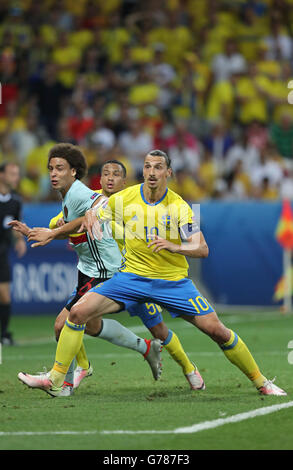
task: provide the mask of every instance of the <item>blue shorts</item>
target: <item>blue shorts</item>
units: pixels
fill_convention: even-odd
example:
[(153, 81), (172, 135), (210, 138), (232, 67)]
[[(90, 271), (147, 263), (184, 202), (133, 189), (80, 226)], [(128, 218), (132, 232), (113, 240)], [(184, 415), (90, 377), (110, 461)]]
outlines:
[(89, 291), (94, 292), (124, 304), (126, 310), (134, 312), (138, 305), (150, 303), (157, 304), (167, 309), (173, 318), (184, 315), (196, 316), (203, 315), (214, 312), (214, 309), (209, 303), (201, 294), (191, 280), (187, 278), (177, 281), (173, 281), (158, 279), (152, 279), (136, 275), (132, 273), (116, 272), (112, 278), (105, 282), (98, 284)]
[(144, 304), (137, 304), (127, 309), (128, 313), (132, 316), (138, 316), (142, 321), (147, 328), (150, 328), (162, 322), (163, 318), (161, 313), (162, 309), (160, 306), (153, 303), (146, 303)]

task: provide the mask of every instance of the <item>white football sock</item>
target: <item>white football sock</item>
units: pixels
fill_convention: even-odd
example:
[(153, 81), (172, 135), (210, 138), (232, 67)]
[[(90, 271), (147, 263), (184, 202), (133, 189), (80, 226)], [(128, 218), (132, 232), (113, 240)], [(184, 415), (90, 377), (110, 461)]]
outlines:
[(103, 319), (102, 324), (102, 329), (97, 337), (108, 341), (115, 345), (131, 349), (136, 351), (142, 354), (145, 354), (147, 350), (147, 345), (145, 341), (141, 338), (115, 320), (109, 319)]

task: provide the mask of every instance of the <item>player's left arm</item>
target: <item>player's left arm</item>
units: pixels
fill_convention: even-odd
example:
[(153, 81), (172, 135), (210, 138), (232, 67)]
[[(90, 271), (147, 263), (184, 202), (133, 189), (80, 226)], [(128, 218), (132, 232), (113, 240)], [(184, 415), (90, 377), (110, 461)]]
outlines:
[(204, 258), (208, 256), (209, 251), (208, 246), (204, 237), (203, 233), (200, 231), (195, 233), (189, 237), (183, 242), (181, 244), (177, 244), (156, 235), (153, 241), (148, 244), (149, 248), (153, 247), (152, 249), (154, 253), (159, 253), (163, 248), (171, 252), (194, 258)]

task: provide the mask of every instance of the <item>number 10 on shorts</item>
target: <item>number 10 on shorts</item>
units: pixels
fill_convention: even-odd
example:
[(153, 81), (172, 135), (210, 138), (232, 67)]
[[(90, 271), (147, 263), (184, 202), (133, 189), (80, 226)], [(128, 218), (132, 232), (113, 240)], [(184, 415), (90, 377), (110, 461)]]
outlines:
[(188, 299), (188, 300), (192, 305), (197, 313), (199, 314), (204, 311), (206, 311), (213, 308), (211, 306), (205, 298), (200, 295), (193, 299), (193, 298)]

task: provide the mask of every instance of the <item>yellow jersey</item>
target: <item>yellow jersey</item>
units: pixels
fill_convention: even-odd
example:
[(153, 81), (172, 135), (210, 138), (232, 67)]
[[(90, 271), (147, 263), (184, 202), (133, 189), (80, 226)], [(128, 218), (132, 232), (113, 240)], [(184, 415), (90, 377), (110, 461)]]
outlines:
[(120, 271), (128, 272), (154, 279), (177, 280), (187, 277), (189, 266), (185, 256), (177, 253), (172, 253), (165, 249), (155, 254), (148, 245), (156, 235), (179, 245), (194, 233), (199, 231), (192, 209), (178, 194), (167, 188), (161, 200), (154, 204), (149, 203), (145, 200), (143, 192), (143, 184), (138, 184), (127, 188), (109, 197), (108, 207), (99, 209), (97, 216), (100, 221), (112, 220), (113, 237), (121, 247), (122, 236), (124, 240), (124, 263)]

